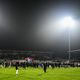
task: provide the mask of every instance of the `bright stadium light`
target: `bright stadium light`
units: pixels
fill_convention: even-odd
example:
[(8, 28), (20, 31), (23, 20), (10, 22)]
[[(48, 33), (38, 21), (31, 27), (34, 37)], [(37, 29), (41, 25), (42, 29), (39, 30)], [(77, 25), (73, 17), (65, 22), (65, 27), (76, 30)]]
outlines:
[(63, 21), (63, 25), (68, 27), (73, 25), (73, 21), (71, 17), (65, 17)]
[(62, 21), (61, 22), (62, 26), (68, 28), (68, 33), (69, 31), (68, 35), (69, 45), (68, 44), (69, 50), (69, 54), (68, 59), (69, 57), (69, 63), (70, 61), (71, 55), (70, 50), (71, 52), (71, 48), (70, 44), (71, 46), (70, 41), (71, 43), (70, 37), (70, 33), (71, 31), (69, 30), (75, 26), (75, 21), (71, 18), (73, 17), (67, 16), (69, 17), (64, 17)]
[(62, 26), (68, 28), (66, 27), (73, 28), (75, 25), (75, 21), (71, 18), (73, 17), (68, 16), (66, 17), (65, 17), (61, 20), (61, 24)]

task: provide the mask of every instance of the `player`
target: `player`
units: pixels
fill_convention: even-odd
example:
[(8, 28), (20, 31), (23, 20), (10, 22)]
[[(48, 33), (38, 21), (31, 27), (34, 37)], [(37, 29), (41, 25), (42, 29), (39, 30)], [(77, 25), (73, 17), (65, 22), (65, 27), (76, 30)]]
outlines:
[(15, 65), (16, 69), (16, 75), (18, 75), (19, 74), (18, 69), (18, 63), (17, 61)]
[(44, 71), (46, 74), (47, 64), (48, 63), (44, 63), (43, 66)]

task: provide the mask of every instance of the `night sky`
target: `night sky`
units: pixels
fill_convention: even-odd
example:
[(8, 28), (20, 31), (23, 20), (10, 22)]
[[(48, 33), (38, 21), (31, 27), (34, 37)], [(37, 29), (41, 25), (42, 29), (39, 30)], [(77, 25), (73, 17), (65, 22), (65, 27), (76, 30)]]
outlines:
[(80, 1), (78, 0), (0, 0), (0, 49), (29, 49), (33, 50), (48, 51), (54, 51), (59, 53), (60, 52), (64, 52), (68, 51), (68, 31), (66, 30), (61, 30), (59, 24), (56, 28), (56, 21), (57, 21), (62, 17), (67, 16), (71, 16), (76, 20), (77, 24), (75, 29), (73, 30), (71, 30), (71, 49), (80, 49), (80, 23), (79, 25), (80, 17)]

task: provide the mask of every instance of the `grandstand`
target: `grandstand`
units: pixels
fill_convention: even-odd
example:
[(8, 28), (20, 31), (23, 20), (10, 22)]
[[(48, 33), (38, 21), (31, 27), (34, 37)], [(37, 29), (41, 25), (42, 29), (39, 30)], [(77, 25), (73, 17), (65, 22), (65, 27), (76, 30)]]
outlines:
[[(61, 56), (57, 54), (56, 56), (56, 54), (52, 52), (48, 52), (44, 51), (45, 52), (41, 51), (35, 51), (21, 50), (0, 50), (0, 64), (4, 64), (2, 65), (8, 64), (6, 65), (11, 66), (11, 63), (13, 65), (14, 63), (14, 66), (16, 62), (19, 62), (19, 64), (26, 62), (25, 63), (29, 62), (27, 63), (32, 63), (33, 65), (34, 62), (39, 64), (40, 63), (44, 63), (46, 61), (49, 65), (53, 65), (54, 64), (56, 66), (66, 66), (64, 65), (70, 66), (68, 65), (73, 66), (80, 66), (80, 59), (79, 54), (80, 56), (79, 52), (76, 51), (72, 52), (71, 50), (71, 59), (69, 64), (68, 60), (67, 56), (68, 58), (68, 53), (62, 54), (64, 55), (64, 59), (63, 57), (59, 57)], [(76, 54), (78, 55), (75, 55)]]

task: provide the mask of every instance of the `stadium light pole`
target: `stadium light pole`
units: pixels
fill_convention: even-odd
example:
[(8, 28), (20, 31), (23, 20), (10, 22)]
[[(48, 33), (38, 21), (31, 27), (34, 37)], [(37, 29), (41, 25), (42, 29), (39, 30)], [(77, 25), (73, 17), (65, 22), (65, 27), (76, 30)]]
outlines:
[(68, 55), (69, 62), (70, 64), (71, 55), (71, 51), (70, 53), (71, 49), (71, 45), (70, 41), (71, 43), (70, 34), (71, 30), (70, 32), (71, 27), (73, 27), (74, 23), (74, 19), (73, 21), (72, 17), (68, 16), (69, 17), (64, 17), (63, 22), (63, 26), (67, 28), (68, 28), (68, 39), (69, 43), (68, 41), (69, 45), (68, 43), (69, 56)]

